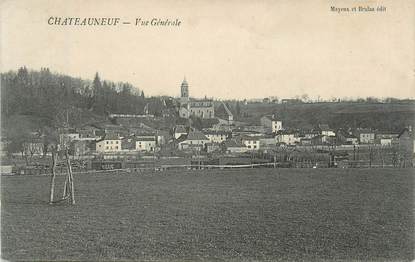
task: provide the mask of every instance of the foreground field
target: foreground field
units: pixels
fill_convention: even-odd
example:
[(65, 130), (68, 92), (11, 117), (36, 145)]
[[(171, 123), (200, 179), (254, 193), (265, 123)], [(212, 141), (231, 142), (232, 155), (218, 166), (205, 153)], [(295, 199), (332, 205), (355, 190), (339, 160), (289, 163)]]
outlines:
[[(356, 169), (343, 170), (271, 169), (248, 169), (241, 171), (198, 171), (174, 173), (75, 176), (76, 198), (78, 203), (74, 206), (60, 205), (51, 206), (47, 204), (49, 177), (1, 177), (2, 195), (2, 258), (13, 260), (246, 260), (357, 260), (366, 261), (413, 260), (414, 234), (413, 206), (414, 170)], [(61, 190), (62, 180), (60, 176), (57, 189)]]

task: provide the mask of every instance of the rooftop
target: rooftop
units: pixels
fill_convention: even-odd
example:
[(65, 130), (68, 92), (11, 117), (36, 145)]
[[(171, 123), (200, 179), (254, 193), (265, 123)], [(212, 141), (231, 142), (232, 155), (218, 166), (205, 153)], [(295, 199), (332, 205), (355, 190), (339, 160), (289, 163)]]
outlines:
[(229, 148), (230, 147), (244, 147), (246, 146), (241, 143), (241, 142), (234, 139), (230, 139), (232, 140), (228, 140), (224, 141), (224, 143), (225, 147)]

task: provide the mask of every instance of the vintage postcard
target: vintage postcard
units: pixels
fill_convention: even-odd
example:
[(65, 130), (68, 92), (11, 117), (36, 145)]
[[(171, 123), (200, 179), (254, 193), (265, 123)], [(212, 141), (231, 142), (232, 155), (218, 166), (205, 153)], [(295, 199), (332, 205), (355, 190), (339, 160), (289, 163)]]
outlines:
[(414, 261), (415, 105), (415, 2), (410, 0), (324, 1), (252, 0), (208, 1), (82, 0), (1, 0), (0, 5), (1, 140), (1, 260), (9, 261)]

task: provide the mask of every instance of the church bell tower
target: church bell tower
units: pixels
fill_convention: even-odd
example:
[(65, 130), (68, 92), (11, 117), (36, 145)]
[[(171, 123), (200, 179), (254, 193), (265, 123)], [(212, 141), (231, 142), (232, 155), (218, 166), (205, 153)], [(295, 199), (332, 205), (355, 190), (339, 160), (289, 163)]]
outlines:
[(181, 85), (181, 103), (187, 103), (189, 99), (189, 89), (188, 84), (186, 80), (186, 79), (185, 77)]

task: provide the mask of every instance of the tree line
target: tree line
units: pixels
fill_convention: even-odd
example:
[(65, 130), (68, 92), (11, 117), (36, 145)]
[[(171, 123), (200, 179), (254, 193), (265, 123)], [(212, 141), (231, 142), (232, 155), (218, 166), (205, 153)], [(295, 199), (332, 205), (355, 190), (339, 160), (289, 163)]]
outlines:
[(2, 116), (6, 118), (15, 115), (28, 115), (40, 117), (46, 119), (51, 126), (55, 126), (64, 119), (68, 121), (77, 122), (76, 116), (88, 111), (99, 116), (103, 116), (109, 113), (142, 114), (146, 103), (144, 92), (128, 83), (121, 82), (117, 83), (100, 79), (98, 72), (91, 83), (91, 81), (50, 72), (49, 68), (43, 68), (39, 71), (28, 70), (26, 67), (22, 67), (15, 71), (11, 71), (1, 74), (1, 102)]

